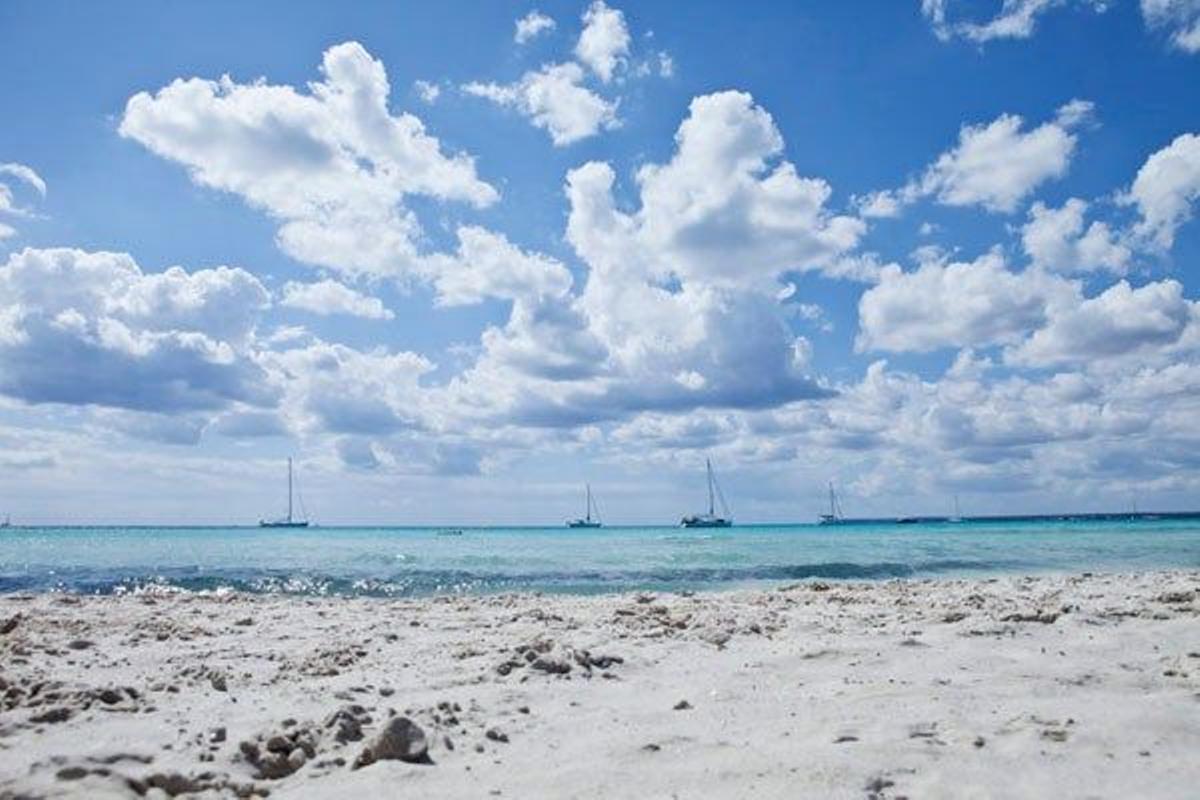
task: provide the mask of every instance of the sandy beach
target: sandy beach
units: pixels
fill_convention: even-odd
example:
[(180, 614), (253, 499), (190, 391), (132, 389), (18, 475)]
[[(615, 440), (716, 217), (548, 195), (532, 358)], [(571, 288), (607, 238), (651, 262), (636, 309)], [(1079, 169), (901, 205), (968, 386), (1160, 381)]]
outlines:
[(387, 600), (177, 593), (106, 597), (45, 594), (0, 596), (0, 797), (258, 796), (287, 797), (899, 797), (1195, 797), (1200, 772), (1200, 572), (865, 583), (807, 582), (770, 589), (691, 594), (629, 594), (592, 597), (516, 595)]

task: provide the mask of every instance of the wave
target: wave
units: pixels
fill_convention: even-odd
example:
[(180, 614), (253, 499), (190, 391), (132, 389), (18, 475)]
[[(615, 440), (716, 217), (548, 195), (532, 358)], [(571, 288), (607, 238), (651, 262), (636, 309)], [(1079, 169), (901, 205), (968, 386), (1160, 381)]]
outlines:
[(716, 567), (671, 567), (631, 570), (528, 571), (501, 572), (495, 571), (412, 569), (386, 574), (364, 575), (272, 570), (220, 570), (206, 573), (197, 567), (180, 568), (137, 574), (117, 570), (78, 568), (66, 571), (61, 569), (0, 575), (0, 593), (53, 591), (102, 595), (159, 592), (236, 592), (312, 596), (410, 597), (431, 595), (535, 591), (587, 594), (637, 590), (704, 589), (741, 584), (786, 582), (816, 578), (834, 580), (881, 580), (962, 573), (1010, 571), (1022, 564), (1014, 561), (943, 559), (911, 563), (893, 562), (858, 563), (842, 562)]

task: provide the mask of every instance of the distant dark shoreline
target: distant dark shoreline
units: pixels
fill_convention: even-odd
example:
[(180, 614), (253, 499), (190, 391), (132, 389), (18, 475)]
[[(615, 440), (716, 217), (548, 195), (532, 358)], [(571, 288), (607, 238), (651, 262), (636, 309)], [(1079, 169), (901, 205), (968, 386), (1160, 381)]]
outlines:
[(1187, 511), (1183, 512), (1136, 512), (1114, 513), (1110, 512), (1061, 514), (1007, 515), (965, 516), (957, 519), (947, 516), (917, 516), (870, 518), (847, 518), (834, 522), (822, 523), (826, 525), (879, 524), (981, 523), (994, 522), (1004, 523), (1021, 522), (1123, 521), (1147, 521), (1200, 519), (1200, 511)]

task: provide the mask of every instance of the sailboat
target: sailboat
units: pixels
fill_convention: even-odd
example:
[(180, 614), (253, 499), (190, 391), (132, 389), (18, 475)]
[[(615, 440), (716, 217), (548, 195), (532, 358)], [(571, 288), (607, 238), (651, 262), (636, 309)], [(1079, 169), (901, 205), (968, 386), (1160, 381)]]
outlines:
[(4, 520), (0, 524), (0, 529), (5, 528), (11, 528), (11, 519), (10, 515), (6, 514)]
[(303, 528), (308, 527), (309, 523), (307, 519), (298, 519), (293, 517), (293, 460), (289, 457), (287, 461), (288, 465), (288, 508), (286, 517), (273, 520), (260, 520), (259, 527), (268, 528)]
[(959, 505), (958, 495), (954, 494), (954, 515), (946, 521), (953, 523), (959, 523), (963, 521), (961, 515)]
[(570, 520), (566, 523), (569, 528), (598, 528), (602, 526), (599, 513), (597, 508), (595, 519), (591, 516), (594, 505), (590, 488), (590, 483), (586, 487), (586, 504), (585, 517)]
[(845, 521), (832, 481), (828, 483), (829, 503), (829, 512), (821, 514), (819, 516), (818, 524), (825, 525), (840, 524)]
[[(716, 484), (710, 458), (706, 460), (706, 464), (708, 488), (708, 511), (704, 514), (686, 516), (681, 519), (681, 526), (689, 528), (706, 528), (729, 527), (733, 524), (729, 514), (729, 510), (719, 488)], [(717, 516), (715, 512), (714, 497), (719, 495), (725, 516)]]

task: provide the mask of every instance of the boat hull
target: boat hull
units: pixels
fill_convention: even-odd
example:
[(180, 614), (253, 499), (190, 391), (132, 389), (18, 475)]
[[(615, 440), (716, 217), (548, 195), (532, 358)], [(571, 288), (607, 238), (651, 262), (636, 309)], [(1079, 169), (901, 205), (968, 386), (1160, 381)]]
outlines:
[(726, 528), (732, 526), (732, 520), (723, 518), (693, 517), (686, 517), (680, 521), (683, 528)]
[(566, 522), (567, 528), (599, 528), (603, 526), (599, 521), (576, 520)]
[(307, 528), (310, 524), (306, 521), (260, 521), (259, 527), (264, 528)]

